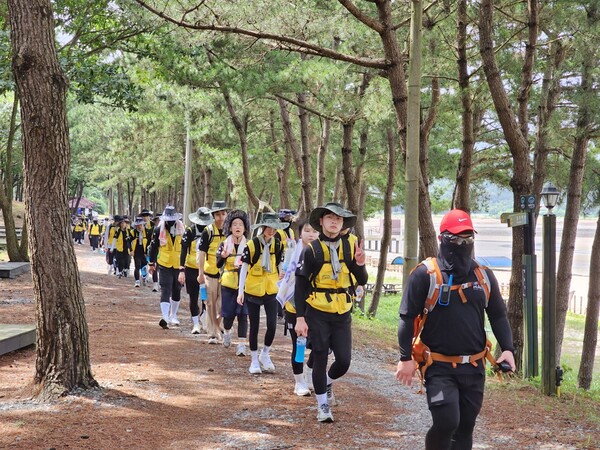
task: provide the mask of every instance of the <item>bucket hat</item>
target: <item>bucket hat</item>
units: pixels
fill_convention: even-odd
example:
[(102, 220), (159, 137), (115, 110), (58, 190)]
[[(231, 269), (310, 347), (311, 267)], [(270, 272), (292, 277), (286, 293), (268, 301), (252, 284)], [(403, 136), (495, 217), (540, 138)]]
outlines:
[(114, 215), (113, 217), (113, 221), (115, 222), (119, 222), (123, 220), (123, 218), (119, 215)]
[(225, 201), (213, 201), (212, 206), (209, 213), (213, 214), (220, 211), (227, 211), (231, 208), (228, 208)]
[(255, 229), (261, 227), (269, 227), (275, 229), (285, 229), (289, 227), (289, 223), (285, 222), (280, 222), (279, 218), (277, 213), (268, 212), (264, 212), (259, 222), (253, 225), (251, 229)]
[(211, 214), (211, 210), (206, 207), (200, 207), (197, 211), (188, 215), (189, 220), (195, 224), (202, 225), (206, 226), (211, 224), (214, 220)]
[(137, 216), (133, 224), (131, 225), (136, 226), (141, 225), (145, 225), (145, 221), (143, 217), (139, 216)]
[(356, 223), (356, 216), (344, 208), (340, 203), (334, 202), (329, 202), (322, 206), (313, 209), (310, 215), (309, 220), (310, 225), (316, 230), (320, 232), (322, 231), (322, 227), (319, 219), (328, 213), (332, 213), (343, 218), (343, 229), (352, 228)]
[(454, 234), (459, 234), (470, 231), (476, 232), (473, 225), (470, 215), (466, 212), (462, 210), (458, 209), (453, 209), (446, 214), (442, 219), (440, 226), (440, 233), (447, 232)]
[(153, 213), (147, 209), (142, 209), (141, 213), (139, 215), (140, 217), (151, 216), (153, 215)]
[(164, 210), (161, 216), (161, 219), (165, 221), (172, 221), (179, 220), (182, 218), (182, 214), (177, 212), (175, 207), (173, 206), (167, 205)]

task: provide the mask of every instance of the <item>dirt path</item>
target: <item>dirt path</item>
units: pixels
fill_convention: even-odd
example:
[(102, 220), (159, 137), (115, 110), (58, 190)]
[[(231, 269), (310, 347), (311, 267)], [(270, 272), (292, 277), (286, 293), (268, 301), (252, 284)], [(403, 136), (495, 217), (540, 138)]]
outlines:
[[(293, 394), (293, 379), (289, 362), (292, 346), (279, 325), (272, 353), (277, 370), (275, 374), (252, 375), (248, 373), (249, 357), (235, 357), (235, 349), (206, 344), (206, 335), (192, 335), (186, 294), (179, 315), (182, 327), (163, 331), (159, 326), (159, 297), (149, 287), (133, 288), (133, 278), (120, 279), (106, 275), (104, 259), (84, 245), (76, 248), (86, 302), (93, 372), (103, 389), (78, 396), (70, 396), (50, 405), (29, 401), (29, 385), (34, 371), (35, 351), (27, 349), (0, 357), (0, 448), (41, 449), (83, 448), (88, 449), (234, 449), (420, 449), (430, 421), (424, 397), (415, 394), (415, 389), (401, 387), (394, 380), (395, 355), (388, 351), (360, 346), (355, 350), (350, 371), (334, 388), (341, 405), (333, 408), (334, 424), (318, 424), (314, 397), (298, 397)], [(599, 431), (561, 415), (557, 400), (542, 399), (528, 387), (515, 399), (513, 390), (508, 397), (501, 388), (488, 391), (484, 408), (475, 434), (476, 448), (531, 449), (596, 448)], [(26, 275), (14, 280), (0, 280), (0, 321), (7, 323), (34, 323), (34, 307), (30, 280)], [(356, 335), (354, 341), (365, 341)]]

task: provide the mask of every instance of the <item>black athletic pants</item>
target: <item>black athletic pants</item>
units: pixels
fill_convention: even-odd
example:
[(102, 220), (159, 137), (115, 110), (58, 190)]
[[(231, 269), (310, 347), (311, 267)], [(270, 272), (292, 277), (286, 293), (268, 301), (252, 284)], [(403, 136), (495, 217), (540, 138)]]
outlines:
[(258, 336), (260, 321), (260, 311), (261, 303), (264, 307), (266, 316), (267, 327), (264, 340), (264, 346), (271, 346), (274, 340), (277, 324), (277, 305), (278, 303), (274, 295), (266, 295), (262, 297), (255, 297), (245, 294), (245, 300), (247, 303), (249, 315), (249, 340), (250, 350), (254, 351), (258, 350)]
[(433, 424), (426, 435), (426, 450), (471, 450), (473, 441), (472, 436), (476, 420), (481, 408), (483, 400), (485, 377), (484, 373), (462, 374), (448, 374), (446, 368), (439, 371), (437, 367), (431, 366), (426, 373), (426, 388), (428, 405), (433, 420)]
[(139, 252), (136, 252), (133, 257), (134, 261), (134, 277), (136, 281), (140, 281), (140, 272), (141, 268), (145, 266), (147, 262), (145, 255), (143, 252), (137, 253)]
[[(190, 312), (192, 317), (200, 316), (199, 295), (199, 284), (197, 280), (199, 270), (185, 266), (185, 284), (187, 293), (188, 293), (190, 305)], [(202, 302), (202, 312), (206, 309), (205, 302)]]
[(178, 280), (179, 268), (169, 268), (159, 265), (158, 268), (160, 272), (160, 284), (161, 290), (160, 303), (170, 303), (171, 298), (175, 302), (180, 302), (180, 296), (181, 286)]

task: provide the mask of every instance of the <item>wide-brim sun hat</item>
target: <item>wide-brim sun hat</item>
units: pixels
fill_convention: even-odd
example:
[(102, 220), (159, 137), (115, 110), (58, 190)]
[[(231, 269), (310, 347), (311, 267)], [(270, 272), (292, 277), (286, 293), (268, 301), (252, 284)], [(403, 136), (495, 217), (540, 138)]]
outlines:
[(123, 218), (119, 215), (114, 215), (113, 220), (115, 222), (119, 222), (123, 220)]
[(144, 225), (145, 225), (145, 221), (143, 217), (139, 216), (137, 216), (133, 224), (133, 226)]
[(282, 222), (280, 221), (277, 213), (266, 212), (262, 214), (260, 221), (252, 226), (252, 230), (262, 227), (269, 227), (275, 229), (284, 229), (288, 228), (290, 224), (286, 222)]
[(153, 216), (153, 213), (147, 209), (142, 209), (142, 210), (139, 215), (140, 217)]
[(472, 231), (472, 232), (476, 232), (473, 225), (470, 215), (465, 211), (458, 209), (453, 209), (444, 216), (440, 224), (440, 233), (447, 232), (453, 234), (459, 234)]
[(214, 222), (214, 220), (211, 213), (211, 209), (204, 207), (200, 207), (197, 211), (188, 215), (189, 220), (193, 223), (206, 226)]
[(336, 202), (329, 202), (322, 206), (313, 209), (309, 217), (309, 224), (316, 230), (320, 232), (322, 231), (322, 227), (320, 223), (320, 220), (325, 214), (332, 213), (343, 218), (343, 224), (342, 229), (351, 228), (356, 224), (357, 217), (349, 211), (345, 209), (342, 205)]
[(220, 211), (228, 211), (231, 209), (227, 207), (227, 205), (225, 201), (213, 201), (210, 211), (211, 214), (213, 214)]
[(177, 212), (175, 207), (173, 206), (167, 205), (169, 206), (166, 206), (161, 216), (161, 220), (166, 221), (164, 222), (171, 221), (181, 220), (182, 216), (182, 214)]

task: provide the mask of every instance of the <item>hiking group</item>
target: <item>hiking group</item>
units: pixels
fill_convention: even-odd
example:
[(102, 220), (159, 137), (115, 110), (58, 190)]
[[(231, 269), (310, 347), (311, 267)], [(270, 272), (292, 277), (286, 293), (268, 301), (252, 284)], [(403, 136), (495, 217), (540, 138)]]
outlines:
[[(202, 207), (188, 216), (193, 225), (185, 229), (180, 212), (170, 205), (157, 217), (145, 209), (130, 228), (127, 219), (117, 216), (103, 229), (101, 244), (105, 250), (110, 273), (127, 277), (131, 256), (135, 264), (135, 286), (140, 286), (140, 278), (153, 281), (153, 290), (160, 290), (160, 326), (165, 329), (181, 325), (177, 315), (184, 285), (188, 294), (193, 334), (206, 334), (208, 343), (231, 347), (236, 333), (235, 355), (250, 356), (249, 373), (255, 375), (276, 370), (270, 355), (279, 315), (292, 342), (291, 366), (295, 381), (294, 394), (307, 397), (314, 391), (317, 402), (317, 419), (321, 422), (333, 422), (332, 408), (336, 403), (332, 384), (347, 372), (351, 363), (352, 341), (351, 325), (353, 304), (368, 279), (362, 242), (352, 232), (357, 217), (338, 203), (330, 202), (311, 211), (307, 220), (294, 223), (295, 211), (283, 209), (278, 213), (264, 212), (258, 222), (251, 226), (246, 212), (238, 209), (230, 210), (223, 201), (215, 201), (210, 208)], [(407, 281), (399, 311), (398, 340), (401, 354), (395, 377), (403, 384), (410, 385), (416, 373), (421, 377), (433, 423), (426, 436), (426, 449), (471, 449), (475, 422), (483, 401), (486, 359), (505, 372), (515, 370), (512, 339), (505, 307), (495, 276), (490, 269), (479, 265), (474, 258), (475, 229), (468, 213), (453, 209), (441, 219), (438, 255), (419, 263)], [(486, 313), (502, 353), (496, 362), (493, 358), (484, 327)], [(266, 319), (266, 332), (259, 352), (259, 331), (262, 306)]]

